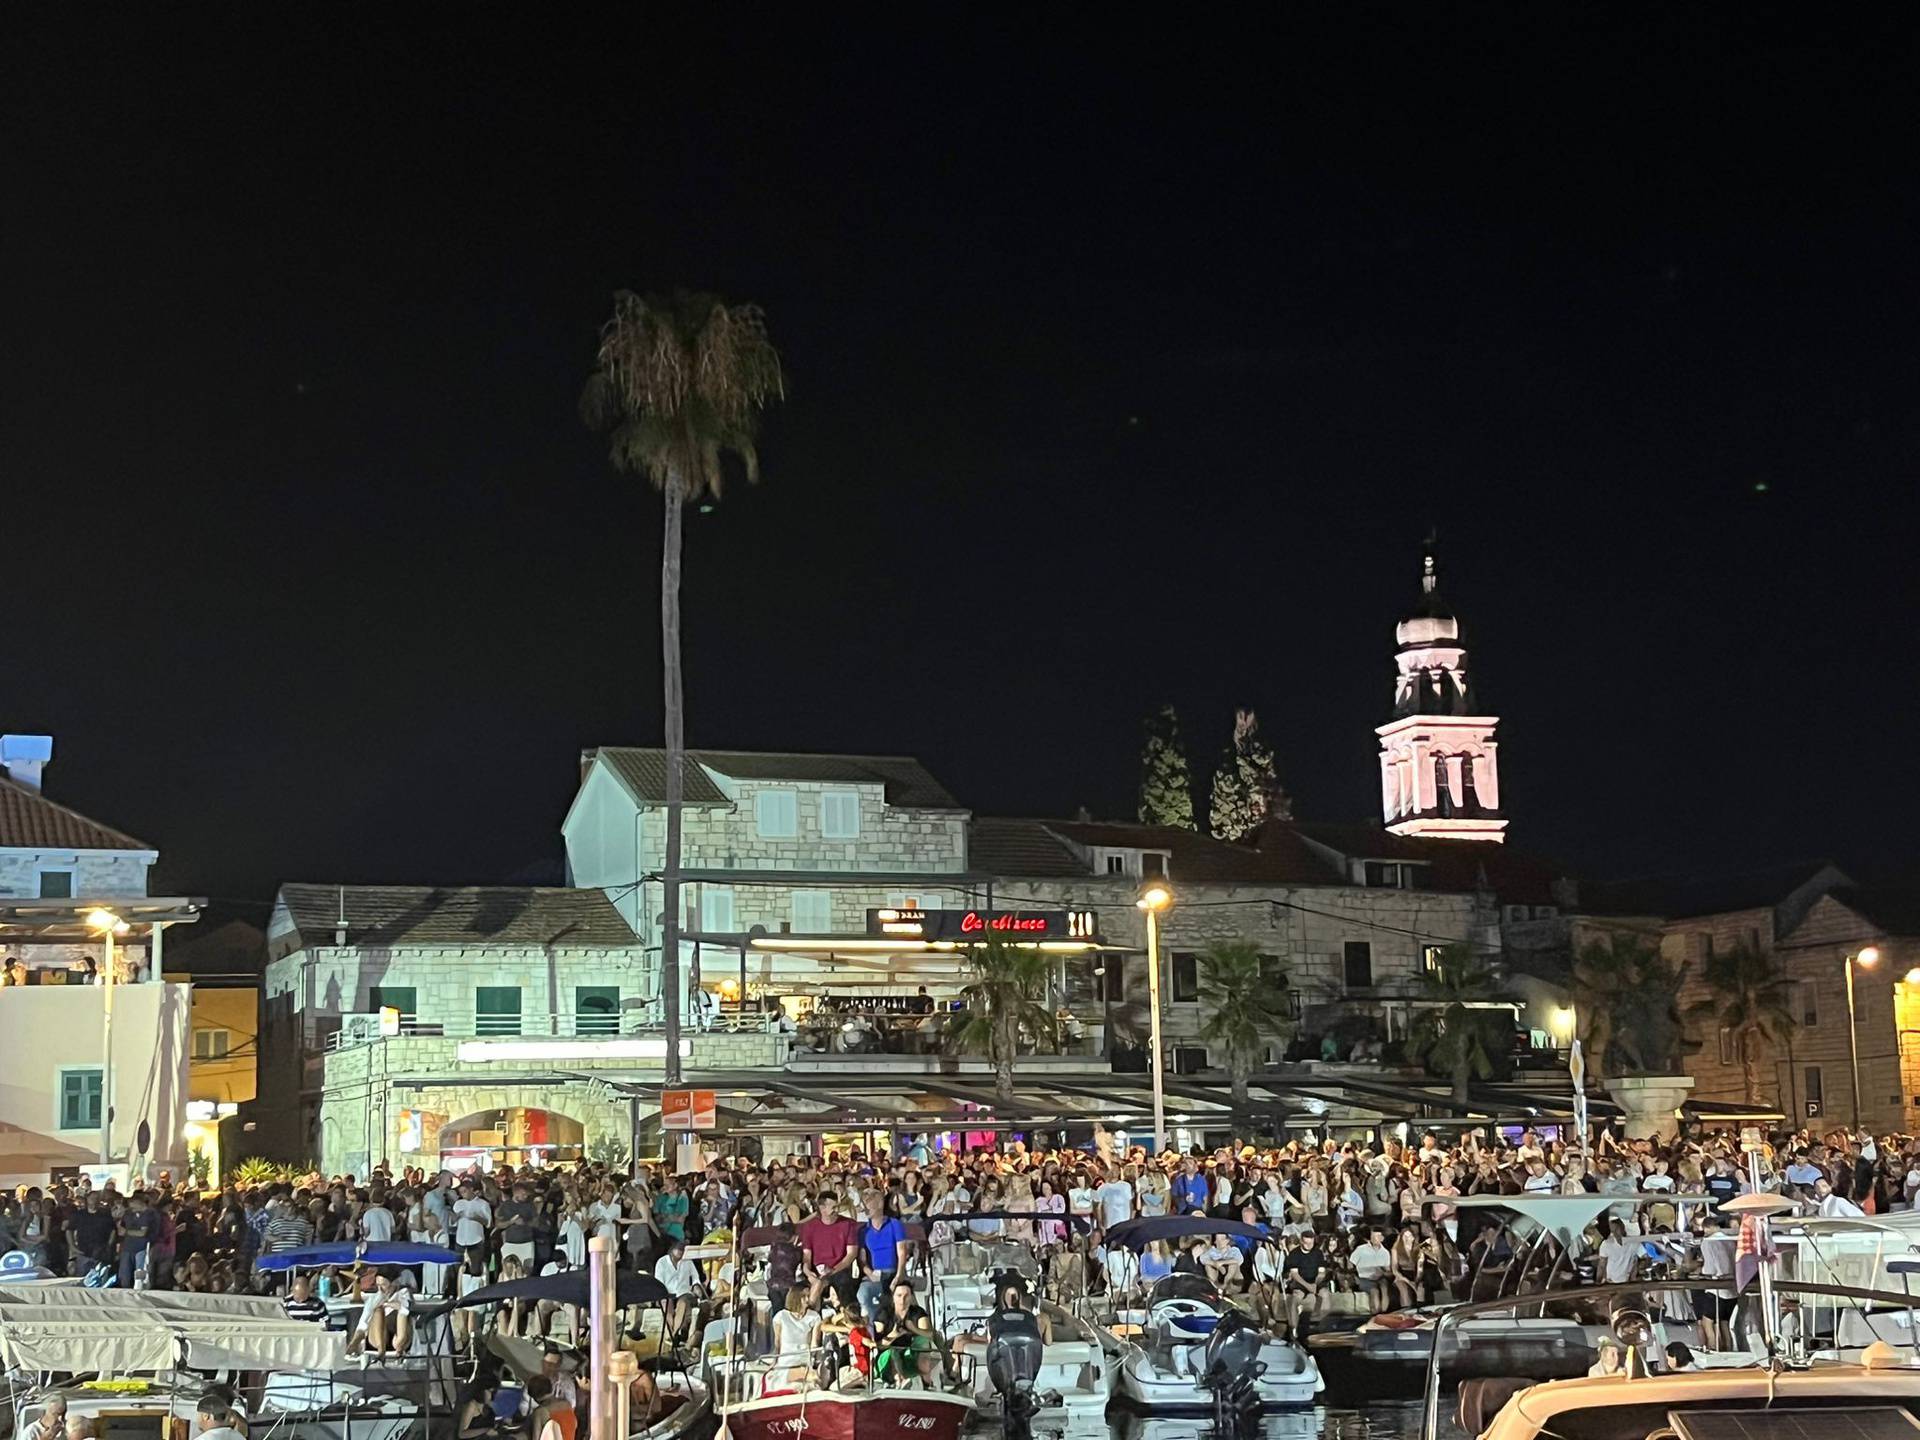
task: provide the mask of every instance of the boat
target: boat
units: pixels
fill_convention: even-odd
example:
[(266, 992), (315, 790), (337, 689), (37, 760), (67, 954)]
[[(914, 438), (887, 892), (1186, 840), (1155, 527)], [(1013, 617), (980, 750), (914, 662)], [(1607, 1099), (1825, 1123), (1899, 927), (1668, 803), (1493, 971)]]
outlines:
[(821, 1384), (816, 1377), (832, 1373), (831, 1357), (823, 1351), (805, 1357), (781, 1356), (715, 1361), (708, 1384), (723, 1432), (731, 1440), (902, 1440), (958, 1440), (976, 1410), (969, 1372), (961, 1389), (927, 1389), (878, 1381), (856, 1384)]
[[(1611, 1333), (1602, 1312), (1573, 1313), (1563, 1290), (1551, 1288), (1575, 1277), (1574, 1263), (1585, 1253), (1584, 1231), (1607, 1212), (1655, 1204), (1712, 1206), (1710, 1195), (1467, 1195), (1428, 1201), (1466, 1210), (1495, 1209), (1508, 1213), (1519, 1243), (1503, 1272), (1477, 1267), (1464, 1282), (1467, 1294), (1507, 1302), (1447, 1328), (1441, 1347), (1441, 1375), (1448, 1381), (1521, 1375), (1544, 1379), (1584, 1376), (1597, 1360), (1599, 1342)], [(1345, 1388), (1363, 1388), (1375, 1394), (1417, 1394), (1433, 1345), (1437, 1319), (1451, 1307), (1439, 1304), (1379, 1315), (1350, 1331), (1312, 1335), (1307, 1343), (1323, 1364), (1338, 1370)], [(1718, 1354), (1704, 1349), (1699, 1328), (1689, 1312), (1675, 1315), (1656, 1305), (1651, 1313), (1657, 1343), (1685, 1342), (1705, 1364), (1747, 1364), (1754, 1358), (1745, 1351)], [(1550, 1254), (1551, 1262), (1526, 1293), (1505, 1294)], [(1699, 1288), (1695, 1282), (1679, 1282), (1666, 1292), (1652, 1282), (1638, 1288), (1654, 1296)]]
[[(1311, 1404), (1325, 1387), (1315, 1359), (1300, 1345), (1256, 1329), (1246, 1315), (1198, 1275), (1171, 1274), (1154, 1283), (1135, 1327), (1137, 1338), (1124, 1340), (1115, 1380), (1115, 1396), (1134, 1407), (1153, 1412), (1216, 1413), (1222, 1383), (1234, 1385), (1239, 1397), (1233, 1409), (1272, 1408)], [(1206, 1222), (1210, 1234), (1226, 1221)], [(1230, 1341), (1233, 1353), (1222, 1353)]]
[(130, 1436), (149, 1424), (156, 1440), (169, 1440), (175, 1421), (192, 1422), (201, 1394), (213, 1383), (231, 1384), (256, 1426), (298, 1440), (401, 1440), (418, 1428), (423, 1409), (406, 1396), (370, 1394), (359, 1372), (346, 1372), (343, 1335), (287, 1316), (277, 1300), (261, 1297), (40, 1285), (0, 1286), (0, 1356), (11, 1391), (10, 1417), (17, 1432), (37, 1418), (56, 1394), (65, 1398), (69, 1415), (95, 1418), (103, 1435)]

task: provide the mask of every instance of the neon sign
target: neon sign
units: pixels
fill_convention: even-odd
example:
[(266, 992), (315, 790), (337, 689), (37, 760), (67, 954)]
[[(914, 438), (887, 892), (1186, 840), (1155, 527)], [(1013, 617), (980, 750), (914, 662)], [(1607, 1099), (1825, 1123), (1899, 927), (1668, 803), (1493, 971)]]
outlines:
[(889, 938), (977, 942), (997, 936), (1027, 940), (1074, 940), (1092, 942), (1098, 939), (1097, 915), (1092, 911), (993, 911), (984, 909), (944, 910), (909, 907), (892, 907), (868, 910), (868, 933)]

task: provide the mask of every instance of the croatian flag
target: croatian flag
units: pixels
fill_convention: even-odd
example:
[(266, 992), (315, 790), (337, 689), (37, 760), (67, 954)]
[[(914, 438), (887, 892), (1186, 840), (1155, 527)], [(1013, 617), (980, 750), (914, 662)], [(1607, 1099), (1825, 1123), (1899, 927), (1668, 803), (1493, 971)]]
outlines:
[(1739, 1233), (1734, 1270), (1736, 1289), (1743, 1290), (1755, 1280), (1763, 1263), (1773, 1261), (1777, 1256), (1760, 1216), (1746, 1215), (1742, 1220)]

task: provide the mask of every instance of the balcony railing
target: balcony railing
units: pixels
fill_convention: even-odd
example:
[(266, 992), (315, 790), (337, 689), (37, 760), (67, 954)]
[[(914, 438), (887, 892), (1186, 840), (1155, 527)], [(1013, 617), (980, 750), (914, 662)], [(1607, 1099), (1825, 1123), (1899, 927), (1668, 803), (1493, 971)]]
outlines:
[[(432, 1021), (401, 1014), (397, 1029), (383, 1026), (379, 1014), (353, 1014), (340, 1017), (338, 1026), (309, 1025), (307, 1049), (331, 1052), (379, 1042), (391, 1038), (556, 1038), (605, 1039), (663, 1034), (663, 1024), (639, 1010), (617, 1014), (523, 1012), (517, 1016), (491, 1014)], [(683, 1033), (768, 1033), (774, 1029), (773, 1018), (751, 1011), (743, 1015), (724, 1014), (709, 1024), (690, 1016), (682, 1020)]]

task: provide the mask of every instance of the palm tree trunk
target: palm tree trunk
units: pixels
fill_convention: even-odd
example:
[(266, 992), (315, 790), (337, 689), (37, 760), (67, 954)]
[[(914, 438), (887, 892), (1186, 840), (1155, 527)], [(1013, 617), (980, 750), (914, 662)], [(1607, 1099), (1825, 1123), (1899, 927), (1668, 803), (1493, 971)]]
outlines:
[(661, 588), (664, 720), (666, 833), (662, 875), (664, 914), (662, 929), (661, 987), (664, 999), (665, 1042), (664, 1081), (670, 1086), (681, 1083), (680, 1038), (680, 909), (679, 904), (684, 783), (684, 701), (681, 656), (680, 602), (683, 510), (681, 476), (671, 471), (663, 488), (665, 502)]
[(1470, 1087), (1472, 1076), (1472, 1058), (1469, 1050), (1454, 1061), (1452, 1081), (1452, 1097), (1456, 1106), (1463, 1109), (1470, 1104)]
[[(1014, 1063), (1017, 1044), (1017, 1034), (1005, 1020), (996, 1019), (994, 1031), (995, 1040), (994, 1047), (995, 1091), (997, 1099), (1003, 1108), (1012, 1106), (1014, 1102)], [(1005, 1120), (1005, 1114), (995, 1118)]]
[(1741, 1060), (1746, 1103), (1757, 1106), (1760, 1102), (1759, 1089), (1759, 1076), (1754, 1042), (1755, 1036), (1751, 1026), (1743, 1027), (1740, 1036)]
[(1247, 1057), (1241, 1052), (1236, 1050), (1230, 1054), (1230, 1084), (1232, 1100), (1236, 1111), (1243, 1111), (1249, 1106), (1250, 1070)]

